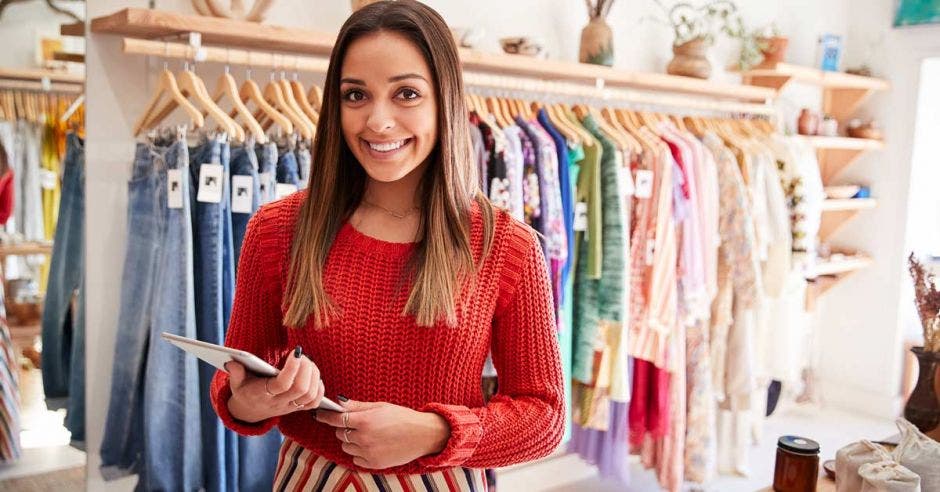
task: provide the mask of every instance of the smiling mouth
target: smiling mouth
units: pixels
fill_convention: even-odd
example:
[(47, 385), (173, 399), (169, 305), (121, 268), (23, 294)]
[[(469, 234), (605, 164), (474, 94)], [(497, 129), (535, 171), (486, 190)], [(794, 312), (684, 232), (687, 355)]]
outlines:
[(375, 143), (362, 140), (366, 147), (373, 156), (378, 157), (387, 157), (394, 154), (410, 144), (413, 140), (413, 138), (408, 138), (404, 139), (380, 143)]

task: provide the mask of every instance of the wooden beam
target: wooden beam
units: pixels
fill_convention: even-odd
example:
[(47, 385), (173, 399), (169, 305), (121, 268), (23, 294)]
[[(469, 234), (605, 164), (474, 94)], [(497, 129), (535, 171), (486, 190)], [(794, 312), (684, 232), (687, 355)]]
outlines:
[(85, 37), (85, 22), (74, 22), (76, 23), (60, 24), (60, 34), (63, 36)]
[(831, 184), (832, 180), (836, 177), (864, 153), (864, 150), (854, 149), (844, 149), (822, 148), (817, 150), (817, 156), (819, 164), (821, 177), (824, 184)]
[(870, 88), (847, 88), (832, 87), (825, 88), (823, 96), (823, 112), (832, 116), (837, 120), (841, 122), (845, 122), (853, 116), (860, 105), (874, 94), (875, 90)]
[(59, 61), (71, 62), (76, 63), (85, 63), (85, 55), (80, 53), (76, 53), (62, 52), (58, 51), (53, 53), (53, 59)]
[[(706, 98), (763, 103), (773, 99), (777, 93), (773, 89), (737, 84), (718, 83), (692, 78), (656, 73), (631, 72), (602, 66), (557, 60), (544, 60), (526, 56), (484, 52), (460, 48), (459, 53), (464, 70), (487, 74), (530, 77), (550, 81), (573, 81), (594, 87), (600, 81), (606, 87), (691, 95)], [(335, 35), (299, 29), (287, 28), (234, 20), (195, 16), (141, 9), (125, 9), (114, 14), (91, 20), (91, 32), (117, 34), (135, 38), (164, 40), (191, 32), (201, 33), (203, 43), (209, 45), (215, 44), (270, 52), (279, 51), (311, 55), (328, 55), (332, 51)]]

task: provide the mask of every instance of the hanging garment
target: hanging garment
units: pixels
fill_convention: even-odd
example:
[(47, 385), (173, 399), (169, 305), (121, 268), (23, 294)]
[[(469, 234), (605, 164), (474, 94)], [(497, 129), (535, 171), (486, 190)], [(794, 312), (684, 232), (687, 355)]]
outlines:
[(273, 142), (269, 142), (256, 148), (257, 158), (259, 165), (259, 183), (260, 201), (261, 205), (277, 200), (276, 189), (277, 164), (279, 159), (277, 145)]
[(524, 159), (521, 135), (522, 129), (514, 124), (502, 130), (507, 143), (504, 154), (508, 194), (508, 210), (513, 217), (521, 221), (525, 220), (523, 187), (524, 165)]
[(488, 160), (488, 154), (484, 144), (483, 135), (478, 126), (479, 116), (475, 113), (471, 113), (469, 129), (471, 136), (471, 142), (473, 159), (477, 169), (480, 188), (485, 195), (489, 197), (489, 187), (486, 172), (486, 164)]
[(57, 134), (57, 119), (52, 118), (42, 126), (41, 143), (41, 167), (40, 176), (44, 230), (44, 239), (52, 241), (56, 230), (56, 220), (59, 211), (60, 191), (59, 179), (60, 173), (60, 158)]
[[(22, 204), (22, 232), (25, 238), (30, 241), (45, 241), (45, 228), (43, 215), (40, 154), (41, 150), (41, 130), (37, 125), (20, 120), (18, 124), (18, 144), (20, 155), (20, 166), (22, 178), (20, 191), (23, 197)], [(37, 266), (45, 261), (44, 257), (33, 262)]]
[(201, 489), (204, 484), (198, 369), (196, 359), (160, 339), (162, 331), (195, 339), (196, 324), (190, 195), (189, 156), (184, 138), (177, 138), (165, 144), (142, 143), (138, 145), (128, 192), (128, 240), (122, 280), (122, 294), (108, 412), (101, 449), (101, 474), (108, 480), (139, 473), (139, 487), (145, 490), (188, 491)]
[(297, 159), (295, 151), (289, 147), (278, 149), (278, 155), (276, 171), (276, 183), (282, 185), (289, 185), (277, 187), (276, 197), (279, 199), (297, 190), (300, 180), (299, 176)]
[(12, 169), (9, 169), (0, 179), (0, 226), (5, 226), (13, 214), (13, 210), (15, 198), (14, 197), (15, 192), (14, 185), (14, 178)]
[(299, 189), (306, 189), (309, 184), (312, 163), (311, 153), (307, 144), (302, 142), (298, 147), (296, 151), (297, 162), (299, 171)]
[(84, 144), (76, 134), (70, 133), (65, 161), (60, 204), (42, 317), (42, 375), (47, 407), (51, 410), (67, 408), (65, 426), (71, 433), (72, 444), (83, 449), (85, 437), (85, 333), (84, 253), (85, 249)]
[(6, 319), (5, 307), (3, 303), (4, 296), (2, 283), (0, 283), (0, 464), (12, 463), (18, 460), (22, 453), (20, 439), (21, 422), (20, 409), (19, 375), (18, 358), (10, 334)]
[(232, 192), (231, 213), (234, 259), (233, 263), (237, 270), (241, 247), (249, 219), (259, 209), (262, 200), (257, 155), (254, 150), (255, 144), (249, 141), (243, 146), (233, 147), (231, 151), (231, 188)]

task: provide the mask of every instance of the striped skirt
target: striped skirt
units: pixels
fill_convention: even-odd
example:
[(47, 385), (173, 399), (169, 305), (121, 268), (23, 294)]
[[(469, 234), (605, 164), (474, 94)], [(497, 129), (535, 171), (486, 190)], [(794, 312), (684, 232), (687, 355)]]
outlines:
[(487, 492), (485, 473), (483, 469), (453, 468), (426, 474), (379, 474), (352, 470), (318, 456), (291, 440), (285, 439), (280, 451), (273, 487), (274, 492), (295, 491), (338, 492), (466, 492)]

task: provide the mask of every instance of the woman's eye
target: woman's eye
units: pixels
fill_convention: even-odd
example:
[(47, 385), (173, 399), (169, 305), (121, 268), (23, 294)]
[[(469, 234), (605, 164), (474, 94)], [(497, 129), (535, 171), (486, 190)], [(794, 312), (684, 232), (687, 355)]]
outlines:
[(347, 90), (343, 95), (343, 99), (350, 102), (359, 102), (363, 100), (365, 96), (362, 91), (356, 90)]
[(416, 90), (405, 88), (407, 89), (402, 89), (399, 93), (402, 99), (409, 100), (409, 101), (417, 99), (421, 96)]

